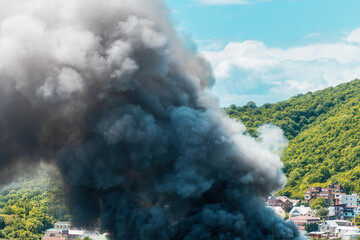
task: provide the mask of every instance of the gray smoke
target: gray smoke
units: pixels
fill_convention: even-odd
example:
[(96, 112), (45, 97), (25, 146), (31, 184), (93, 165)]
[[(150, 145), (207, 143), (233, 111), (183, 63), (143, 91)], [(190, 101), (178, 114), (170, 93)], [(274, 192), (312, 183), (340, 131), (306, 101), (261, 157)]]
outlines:
[(281, 171), (282, 164), (279, 158), (264, 146), (272, 146), (267, 133), (267, 142), (262, 144), (246, 135), (244, 126), (224, 117), (216, 101), (208, 92), (214, 81), (209, 66), (201, 57), (187, 49), (176, 34), (168, 18), (168, 10), (161, 0), (0, 0), (0, 157), (1, 181), (6, 181), (19, 171), (42, 161), (54, 161), (61, 171), (67, 190), (70, 211), (75, 225), (92, 226), (98, 223), (116, 239), (272, 239), (274, 220), (276, 224), (276, 239), (296, 239), (301, 237), (294, 223), (286, 223), (263, 205), (263, 198), (284, 186), (285, 178)]

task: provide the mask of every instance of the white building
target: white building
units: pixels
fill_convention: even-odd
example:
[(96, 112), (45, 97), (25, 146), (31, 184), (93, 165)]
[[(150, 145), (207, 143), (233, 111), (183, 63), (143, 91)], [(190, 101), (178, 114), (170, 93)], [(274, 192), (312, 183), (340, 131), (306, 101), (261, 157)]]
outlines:
[(341, 238), (342, 239), (346, 238), (349, 239), (349, 235), (352, 236), (359, 233), (360, 235), (360, 231), (359, 228), (355, 227), (347, 226), (340, 226), (342, 227), (338, 227), (335, 231), (335, 234), (336, 236)]
[(360, 235), (360, 233), (359, 232), (351, 231), (346, 233), (345, 232), (342, 236), (342, 239), (345, 240), (357, 240)]
[(347, 226), (353, 226), (353, 223), (349, 221), (343, 220), (329, 220), (324, 222), (320, 224), (319, 225), (319, 231), (329, 233), (331, 236), (334, 235), (335, 232), (338, 227)]
[(357, 194), (353, 194), (351, 195), (340, 195), (340, 204), (346, 204), (346, 206), (358, 206), (358, 203), (359, 199)]
[(71, 224), (72, 223), (63, 221), (59, 221), (55, 223), (54, 226), (55, 229), (64, 230), (69, 230), (71, 228)]
[(304, 216), (315, 217), (315, 213), (310, 207), (306, 207), (303, 205), (299, 206), (301, 207), (293, 207), (289, 214), (289, 218), (292, 218), (300, 216)]

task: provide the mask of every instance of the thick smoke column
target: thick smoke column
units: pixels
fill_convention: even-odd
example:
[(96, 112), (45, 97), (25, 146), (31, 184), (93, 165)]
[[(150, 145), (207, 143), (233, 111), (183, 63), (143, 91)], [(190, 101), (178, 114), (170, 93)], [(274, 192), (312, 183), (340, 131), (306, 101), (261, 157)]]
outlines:
[(207, 63), (194, 53), (188, 50), (179, 39), (168, 20), (168, 11), (161, 0), (0, 0), (0, 175), (3, 182), (21, 169), (35, 164), (39, 161), (55, 161), (62, 173), (68, 192), (70, 210), (75, 224), (86, 226), (98, 223), (116, 239), (272, 239), (274, 221), (276, 221), (276, 239), (295, 239), (300, 237), (296, 227), (279, 219), (268, 209), (263, 206), (263, 198), (284, 185), (285, 179), (281, 171), (282, 164), (278, 157), (263, 146), (274, 146), (270, 143), (262, 144), (246, 135), (244, 126), (224, 117), (217, 103), (206, 91), (214, 82)]

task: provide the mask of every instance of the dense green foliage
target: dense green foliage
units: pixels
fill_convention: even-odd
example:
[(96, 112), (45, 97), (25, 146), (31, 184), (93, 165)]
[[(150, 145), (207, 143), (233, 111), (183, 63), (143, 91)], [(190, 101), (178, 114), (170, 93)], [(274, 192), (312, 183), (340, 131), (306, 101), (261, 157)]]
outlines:
[(309, 205), (312, 208), (310, 209), (314, 209), (318, 210), (317, 209), (325, 208), (329, 205), (325, 202), (324, 198), (318, 198), (311, 200), (311, 201)]
[(0, 238), (12, 239), (33, 240), (41, 239), (46, 229), (52, 228), (55, 221), (60, 220), (69, 220), (69, 216), (65, 207), (64, 202), (63, 189), (57, 173), (55, 170), (47, 167), (46, 169), (42, 168), (35, 174), (31, 174), (21, 177), (15, 182), (4, 188), (0, 192)]
[(314, 223), (309, 223), (311, 224), (307, 224), (305, 227), (305, 230), (308, 232), (313, 232), (318, 230), (318, 224)]
[(258, 127), (264, 124), (270, 123), (278, 126), (284, 131), (284, 135), (289, 139), (289, 145), (282, 155), (282, 160), (284, 164), (284, 171), (288, 179), (286, 187), (279, 193), (291, 197), (301, 199), (309, 185), (325, 186), (330, 183), (343, 185), (346, 192), (360, 192), (360, 102), (359, 98), (360, 90), (360, 79), (312, 93), (310, 92), (304, 95), (300, 94), (288, 100), (272, 104), (268, 104), (258, 107), (252, 102), (240, 107), (232, 105), (224, 110), (231, 117), (242, 121), (246, 126), (249, 134), (256, 137)]
[(360, 227), (360, 215), (356, 215), (354, 219), (354, 222), (355, 226)]

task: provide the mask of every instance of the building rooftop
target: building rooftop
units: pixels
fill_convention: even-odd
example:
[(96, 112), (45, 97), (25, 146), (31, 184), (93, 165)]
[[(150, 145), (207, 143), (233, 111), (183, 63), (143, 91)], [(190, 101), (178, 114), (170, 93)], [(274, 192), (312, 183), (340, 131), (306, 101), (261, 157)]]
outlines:
[(54, 224), (64, 224), (65, 225), (66, 224), (71, 225), (71, 223), (67, 221), (59, 221)]
[(288, 219), (289, 221), (300, 222), (318, 221), (320, 221), (320, 218), (313, 217), (307, 216), (299, 216), (291, 218)]
[(84, 234), (86, 232), (83, 230), (68, 230), (68, 234), (71, 235), (79, 235), (80, 236)]

